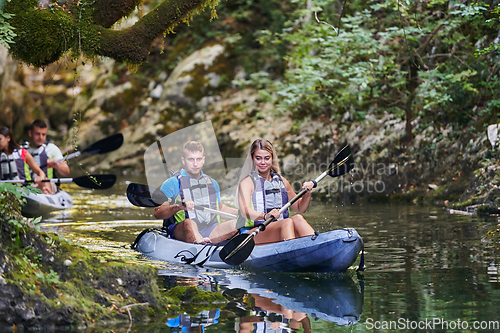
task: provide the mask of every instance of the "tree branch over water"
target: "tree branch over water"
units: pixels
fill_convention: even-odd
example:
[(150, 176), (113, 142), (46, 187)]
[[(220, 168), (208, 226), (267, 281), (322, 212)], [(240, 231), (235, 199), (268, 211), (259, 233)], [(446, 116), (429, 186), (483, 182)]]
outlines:
[[(43, 4), (36, 0), (18, 0), (5, 3), (4, 12), (15, 15), (8, 22), (15, 28), (16, 36), (10, 50), (13, 57), (36, 67), (44, 67), (56, 61), (66, 52), (71, 52), (75, 58), (82, 54), (86, 57), (106, 56), (121, 62), (139, 64), (146, 60), (149, 53), (149, 49), (155, 38), (173, 30), (178, 24), (189, 21), (194, 15), (204, 10), (207, 5), (214, 9), (219, 0), (165, 0), (138, 20), (133, 26), (122, 30), (115, 30), (111, 27), (118, 21), (131, 15), (144, 0), (99, 0), (92, 2), (76, 0), (60, 1), (53, 3)], [(212, 17), (216, 16), (214, 11)]]

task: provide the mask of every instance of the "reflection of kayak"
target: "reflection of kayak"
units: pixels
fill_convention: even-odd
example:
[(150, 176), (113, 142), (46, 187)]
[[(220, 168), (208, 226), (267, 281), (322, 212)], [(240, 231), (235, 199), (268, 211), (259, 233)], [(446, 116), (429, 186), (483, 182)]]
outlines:
[(189, 327), (192, 331), (194, 327), (200, 327), (202, 332), (204, 332), (204, 327), (211, 325), (217, 324), (220, 316), (220, 309), (211, 311), (205, 310), (200, 312), (200, 313), (193, 317), (185, 313), (178, 316), (178, 317), (169, 319), (166, 324), (168, 327), (177, 328), (181, 328), (183, 332), (188, 331)]
[[(335, 323), (339, 325), (349, 325), (359, 322), (363, 309), (364, 297), (361, 283), (355, 283), (351, 277), (347, 275), (315, 274), (296, 274), (275, 272), (271, 273), (253, 273), (237, 274), (229, 273), (221, 274), (217, 272), (203, 271), (199, 270), (175, 272), (171, 270), (160, 270), (159, 274), (165, 278), (169, 279), (174, 276), (181, 281), (186, 278), (195, 278), (198, 285), (202, 285), (208, 279), (211, 284), (215, 284), (214, 289), (221, 289), (230, 294), (230, 290), (245, 290), (245, 294), (257, 295), (269, 299), (276, 304), (281, 305), (284, 309), (307, 314), (312, 319), (319, 319)], [(168, 288), (173, 286), (168, 284)]]
[(22, 196), (26, 199), (26, 203), (22, 206), (22, 212), (23, 216), (29, 217), (40, 216), (44, 215), (53, 211), (67, 209), (72, 207), (73, 203), (71, 197), (67, 192), (59, 190), (56, 194), (45, 194), (39, 193), (37, 194), (30, 192), (29, 196)]
[(361, 290), (350, 277), (342, 275), (333, 276), (315, 275), (302, 276), (285, 273), (259, 273), (244, 277), (238, 276), (228, 276), (231, 288), (240, 288), (245, 290), (249, 293), (272, 299), (272, 302), (280, 305), (288, 310), (305, 313), (312, 318), (334, 322), (338, 325), (350, 325), (359, 321), (362, 312), (363, 302), (363, 296)]
[[(320, 272), (345, 272), (355, 261), (363, 246), (363, 241), (355, 229), (351, 228), (344, 228), (320, 234), (316, 237), (306, 237), (270, 244), (256, 246), (248, 258), (241, 266), (255, 271), (297, 271)], [(193, 244), (171, 239), (162, 230), (154, 229), (146, 229), (135, 240), (134, 246), (139, 252), (154, 258), (170, 262), (194, 264), (208, 267), (225, 268), (233, 267), (220, 260), (219, 253), (222, 247), (214, 245)]]

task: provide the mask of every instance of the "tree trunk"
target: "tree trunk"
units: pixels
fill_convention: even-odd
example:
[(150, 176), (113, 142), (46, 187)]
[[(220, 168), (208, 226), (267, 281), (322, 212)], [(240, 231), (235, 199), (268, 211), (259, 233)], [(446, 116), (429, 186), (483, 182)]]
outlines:
[(419, 84), (418, 77), (418, 68), (414, 61), (411, 61), (409, 66), (410, 66), (408, 73), (408, 80), (407, 87), (409, 95), (408, 96), (405, 107), (406, 117), (406, 129), (405, 138), (408, 143), (412, 142), (414, 137), (412, 131), (412, 127), (411, 123), (413, 119), (412, 103), (416, 96), (416, 90)]

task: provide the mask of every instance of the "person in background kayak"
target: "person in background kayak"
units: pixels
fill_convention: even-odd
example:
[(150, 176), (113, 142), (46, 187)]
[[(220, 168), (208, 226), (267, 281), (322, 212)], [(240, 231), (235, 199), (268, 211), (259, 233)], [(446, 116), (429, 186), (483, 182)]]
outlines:
[[(272, 216), (276, 220), (266, 226), (266, 230), (255, 235), (255, 244), (261, 244), (275, 242), (313, 235), (315, 231), (299, 213), (290, 218), (288, 210), (279, 215), (279, 210), (292, 198), (296, 195), (290, 184), (280, 173), (277, 155), (272, 143), (264, 139), (257, 139), (252, 144), (241, 172), (237, 193), (237, 199), (240, 215), (237, 221), (236, 228), (253, 228), (263, 223)], [(304, 213), (309, 206), (311, 198), (311, 191), (308, 191), (291, 206), (297, 212)], [(308, 188), (312, 190), (314, 183), (309, 181), (302, 184), (302, 189)]]
[(155, 208), (154, 215), (157, 219), (164, 219), (164, 224), (170, 237), (183, 241), (195, 243), (218, 243), (230, 237), (236, 233), (235, 225), (236, 220), (222, 222), (219, 215), (213, 214), (198, 210), (194, 210), (194, 204), (236, 215), (238, 214), (237, 209), (226, 206), (221, 202), (219, 185), (216, 181), (203, 173), (202, 169), (205, 162), (204, 149), (201, 143), (194, 141), (188, 141), (183, 148), (182, 163), (184, 167), (179, 174), (168, 179), (161, 185), (160, 189), (168, 198), (176, 198), (185, 203), (185, 206), (166, 202)]
[(49, 188), (50, 183), (42, 183), (41, 181), (47, 178), (44, 172), (36, 163), (33, 157), (26, 149), (22, 149), (13, 138), (12, 132), (6, 127), (0, 127), (0, 172), (1, 180), (31, 180), (31, 175), (25, 167), (25, 163), (34, 171), (36, 175), (34, 179), (35, 185), (41, 189), (43, 193), (50, 193), (50, 186)]
[[(28, 132), (30, 139), (27, 149), (33, 157), (35, 161), (42, 169), (48, 178), (51, 179), (54, 177), (54, 168), (60, 176), (67, 176), (70, 174), (70, 170), (67, 161), (63, 160), (63, 155), (60, 149), (55, 144), (46, 142), (48, 127), (45, 121), (38, 119), (33, 121)], [(52, 182), (50, 188), (52, 194), (53, 193), (57, 192), (57, 187)], [(56, 162), (61, 159), (63, 161)]]

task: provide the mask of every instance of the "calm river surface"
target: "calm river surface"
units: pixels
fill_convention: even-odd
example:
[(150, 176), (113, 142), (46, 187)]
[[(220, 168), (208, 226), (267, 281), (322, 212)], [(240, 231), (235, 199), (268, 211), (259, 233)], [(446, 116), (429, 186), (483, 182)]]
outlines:
[(213, 270), (168, 264), (143, 258), (129, 246), (140, 232), (147, 227), (160, 227), (162, 222), (154, 219), (151, 208), (136, 208), (127, 201), (125, 180), (109, 190), (101, 191), (87, 191), (74, 186), (62, 185), (64, 189), (72, 194), (75, 205), (71, 210), (49, 216), (43, 220), (42, 230), (55, 232), (103, 255), (138, 257), (160, 269), (160, 282), (167, 288), (176, 285), (196, 285), (206, 290), (218, 291), (235, 298), (226, 306), (212, 311), (204, 311), (193, 317), (186, 315), (157, 323), (125, 325), (121, 327), (113, 327), (114, 332), (304, 332), (324, 332), (343, 331), (347, 332), (388, 331), (395, 328), (399, 331), (491, 331), (500, 324), (500, 274), (500, 252), (495, 244), (487, 243), (483, 238), (488, 228), (499, 223), (498, 217), (483, 218), (449, 214), (443, 208), (418, 206), (380, 204), (376, 205), (323, 203), (315, 201), (304, 216), (316, 230), (326, 231), (344, 227), (355, 227), (365, 242), (365, 270), (361, 275), (356, 273), (359, 258), (351, 270), (342, 276), (327, 274), (260, 273), (235, 270)]

